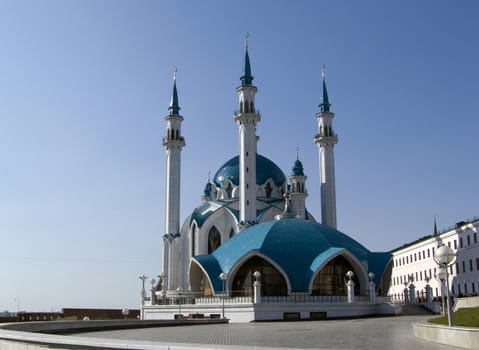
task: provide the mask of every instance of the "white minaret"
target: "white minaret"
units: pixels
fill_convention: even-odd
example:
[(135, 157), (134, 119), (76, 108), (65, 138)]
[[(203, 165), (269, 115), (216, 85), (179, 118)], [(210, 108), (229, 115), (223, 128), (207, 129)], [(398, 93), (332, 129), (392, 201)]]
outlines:
[(248, 52), (248, 38), (247, 36), (245, 47), (245, 61), (243, 74), (240, 79), (242, 84), (236, 89), (239, 97), (239, 111), (235, 112), (234, 120), (237, 122), (239, 128), (240, 144), (240, 183), (239, 187), (240, 191), (240, 225), (244, 227), (250, 226), (256, 222), (256, 160), (257, 146), (256, 125), (261, 119), (260, 114), (255, 111), (255, 95), (257, 88), (252, 83), (253, 77), (251, 74), (251, 70)]
[(291, 211), (295, 218), (306, 219), (306, 207), (305, 202), (308, 195), (306, 190), (305, 185), (307, 178), (304, 174), (303, 166), (299, 158), (299, 151), (297, 151), (297, 158), (292, 169), (292, 173), (289, 177), (290, 184), (289, 195), (290, 195)]
[(176, 84), (176, 71), (175, 69), (173, 84), (173, 92), (169, 108), (169, 113), (165, 118), (167, 125), (167, 136), (163, 138), (163, 145), (166, 151), (166, 189), (165, 212), (165, 234), (163, 237), (163, 272), (165, 276), (163, 283), (163, 291), (176, 289), (180, 285), (180, 281), (176, 280), (178, 275), (178, 271), (180, 258), (172, 255), (172, 247), (175, 238), (179, 236), (180, 230), (180, 188), (181, 166), (181, 150), (185, 145), (185, 141), (181, 133), (181, 123), (184, 119), (179, 113), (180, 108), (178, 104), (178, 98)]
[(318, 122), (318, 133), (315, 137), (314, 142), (318, 145), (319, 151), (321, 191), (321, 209), (322, 223), (333, 228), (337, 228), (336, 209), (335, 178), (334, 155), (334, 145), (338, 142), (338, 138), (333, 129), (332, 122), (335, 114), (330, 112), (330, 105), (327, 92), (325, 80), (325, 68), (323, 64), (322, 73), (322, 83), (323, 93), (322, 102), (319, 106), (321, 111), (315, 115)]

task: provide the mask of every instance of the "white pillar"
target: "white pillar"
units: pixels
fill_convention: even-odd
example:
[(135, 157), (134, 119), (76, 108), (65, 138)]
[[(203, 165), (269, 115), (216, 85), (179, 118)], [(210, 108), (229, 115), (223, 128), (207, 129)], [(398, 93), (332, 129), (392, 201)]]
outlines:
[(411, 304), (415, 304), (416, 303), (415, 286), (412, 282), (409, 286), (409, 299)]
[(348, 302), (349, 303), (354, 303), (354, 287), (355, 285), (351, 278), (347, 283)]
[(376, 298), (375, 283), (372, 281), (370, 281), (369, 284), (369, 290), (370, 302), (374, 303), (376, 302)]

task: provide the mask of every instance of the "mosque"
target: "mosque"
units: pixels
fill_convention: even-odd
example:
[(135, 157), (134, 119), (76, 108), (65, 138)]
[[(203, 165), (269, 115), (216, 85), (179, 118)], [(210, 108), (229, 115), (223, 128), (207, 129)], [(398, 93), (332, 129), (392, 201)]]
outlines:
[[(219, 311), (212, 303), (216, 300), (227, 304), (227, 317), (234, 318), (233, 312), (241, 313), (233, 300), (241, 300), (249, 311), (238, 320), (281, 319), (290, 313), (306, 319), (319, 310), (329, 310), (324, 301), (334, 301), (349, 306), (340, 311), (341, 315), (377, 313), (375, 297), (385, 295), (388, 290), (392, 266), (390, 253), (371, 252), (359, 243), (337, 229), (336, 210), (334, 147), (339, 140), (333, 126), (334, 115), (330, 107), (323, 66), (322, 77), (322, 98), (316, 118), (318, 126), (317, 134), (313, 136), (319, 152), (321, 203), (321, 223), (317, 222), (306, 206), (308, 177), (304, 173), (302, 162), (296, 157), (289, 177), (271, 160), (257, 153), (256, 126), (262, 120), (255, 101), (257, 88), (254, 83), (246, 40), (243, 71), (237, 91), (240, 106), (232, 118), (239, 128), (239, 155), (225, 162), (204, 187), (201, 203), (186, 219), (180, 230), (181, 152), (186, 143), (180, 128), (183, 118), (180, 114), (175, 74), (171, 101), (166, 118), (167, 130), (163, 143), (166, 153), (166, 203), (165, 233), (163, 237), (163, 271), (148, 304), (142, 303), (143, 318), (162, 318), (178, 311), (176, 304), (183, 303), (183, 311), (191, 313)], [(355, 296), (354, 309), (348, 294), (348, 277)], [(267, 304), (267, 312), (259, 309)], [(331, 310), (329, 315), (336, 316)]]

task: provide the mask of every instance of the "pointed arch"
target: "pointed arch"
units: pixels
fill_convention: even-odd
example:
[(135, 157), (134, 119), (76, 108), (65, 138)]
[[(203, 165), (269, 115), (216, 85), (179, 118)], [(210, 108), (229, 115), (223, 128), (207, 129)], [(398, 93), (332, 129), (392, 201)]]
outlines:
[[(336, 281), (327, 283), (340, 283), (341, 279), (345, 277), (345, 273), (349, 270), (342, 271), (347, 267), (355, 273), (355, 278), (353, 278), (355, 285), (355, 294), (360, 295), (366, 295), (368, 286), (368, 276), (364, 266), (355, 256), (346, 249), (330, 248), (330, 249), (321, 254), (315, 259), (311, 265), (311, 268), (314, 272), (310, 278), (309, 285), (309, 293), (318, 295), (317, 286), (320, 286), (319, 294), (323, 291), (325, 287), (321, 287), (322, 279), (326, 278), (328, 274), (330, 278), (336, 278)], [(334, 290), (340, 290), (340, 286), (331, 286), (329, 291)], [(320, 276), (321, 272), (327, 267), (329, 271), (324, 270), (324, 273)], [(343, 258), (336, 261), (334, 261), (338, 256)], [(327, 265), (331, 262), (330, 266)]]
[[(243, 292), (241, 292), (241, 287), (238, 291), (238, 286), (234, 285), (237, 283), (236, 277), (240, 271), (245, 265), (249, 261), (254, 258), (260, 258), (272, 267), (279, 273), (273, 274), (274, 278), (283, 280), (285, 283), (285, 290), (284, 288), (280, 291), (285, 294), (280, 295), (288, 295), (291, 290), (291, 283), (286, 273), (281, 266), (276, 263), (276, 262), (265, 255), (260, 253), (257, 251), (250, 251), (238, 260), (234, 266), (230, 270), (229, 275), (231, 276), (228, 282), (229, 285), (228, 288), (233, 294), (240, 295), (248, 292), (248, 288), (244, 288)], [(262, 295), (269, 295), (265, 294), (265, 284), (269, 284), (271, 286), (267, 289), (267, 293), (273, 289), (270, 283), (270, 277), (263, 279), (263, 273), (262, 275), (261, 282), (263, 286), (262, 289)], [(243, 272), (243, 281), (243, 286), (248, 284), (251, 277), (248, 272), (246, 275)], [(257, 270), (250, 269), (253, 272)], [(272, 270), (268, 271), (271, 272)]]
[(253, 287), (254, 279), (253, 274), (256, 270), (261, 273), (262, 293), (263, 296), (288, 296), (288, 288), (286, 280), (282, 274), (269, 260), (257, 255), (254, 255), (244, 262), (235, 274), (231, 284), (232, 294), (237, 295), (249, 296), (253, 294)]

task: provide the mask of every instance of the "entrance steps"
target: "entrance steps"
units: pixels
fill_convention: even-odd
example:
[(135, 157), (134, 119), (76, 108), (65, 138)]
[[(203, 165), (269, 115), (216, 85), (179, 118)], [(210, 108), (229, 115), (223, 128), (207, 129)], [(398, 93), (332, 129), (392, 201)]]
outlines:
[(406, 305), (402, 305), (402, 315), (429, 315), (434, 314), (428, 309), (420, 304), (404, 304)]

